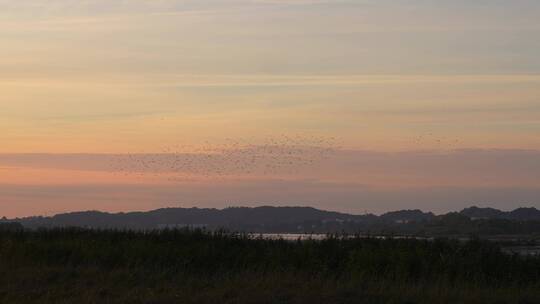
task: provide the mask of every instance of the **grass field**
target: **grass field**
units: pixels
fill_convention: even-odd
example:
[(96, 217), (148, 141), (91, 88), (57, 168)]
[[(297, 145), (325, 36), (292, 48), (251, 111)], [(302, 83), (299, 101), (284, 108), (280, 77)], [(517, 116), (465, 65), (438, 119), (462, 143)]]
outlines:
[(427, 241), (410, 239), (330, 238), (318, 241), (294, 241), (254, 239), (244, 235), (232, 235), (227, 233), (183, 230), (146, 232), (104, 231), (73, 229), (57, 229), (34, 231), (0, 231), (0, 303), (446, 303), (540, 303), (540, 257), (523, 257), (502, 253), (497, 244), (475, 240), (464, 243), (452, 240)]

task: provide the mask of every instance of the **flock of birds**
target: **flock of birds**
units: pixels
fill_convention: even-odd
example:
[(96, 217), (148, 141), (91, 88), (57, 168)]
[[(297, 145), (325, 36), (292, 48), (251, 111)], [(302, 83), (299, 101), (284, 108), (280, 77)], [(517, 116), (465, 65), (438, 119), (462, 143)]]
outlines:
[(459, 138), (444, 137), (436, 136), (432, 133), (426, 133), (428, 134), (419, 135), (414, 137), (413, 142), (417, 148), (421, 148), (423, 146), (434, 147), (438, 149), (450, 150), (459, 148), (461, 146), (461, 142)]
[(203, 145), (196, 147), (185, 145), (179, 145), (164, 147), (160, 153), (134, 153), (114, 155), (111, 164), (111, 169), (119, 174), (144, 178), (153, 177), (161, 177), (171, 181), (184, 181), (196, 178), (216, 178), (234, 176), (292, 174), (308, 166), (312, 166), (332, 156), (337, 150), (335, 138), (331, 137), (302, 136), (298, 135), (294, 136), (282, 135), (283, 136), (269, 138), (259, 143), (252, 143), (244, 140), (226, 139), (224, 144), (212, 144), (206, 141)]
[[(271, 137), (257, 143), (249, 140), (227, 139), (221, 144), (212, 144), (208, 142), (198, 146), (182, 145), (166, 146), (157, 153), (131, 153), (114, 155), (111, 162), (111, 170), (122, 175), (143, 178), (153, 177), (158, 178), (164, 178), (170, 181), (189, 181), (204, 178), (221, 178), (245, 176), (268, 176), (298, 173), (303, 168), (316, 166), (326, 159), (331, 158), (340, 149), (336, 144), (336, 138), (332, 137), (303, 136), (299, 135), (292, 136), (282, 135), (277, 137)], [(413, 138), (413, 144), (418, 147), (424, 146), (437, 147), (441, 149), (455, 149), (461, 144), (460, 140), (436, 136), (432, 133), (427, 133)]]

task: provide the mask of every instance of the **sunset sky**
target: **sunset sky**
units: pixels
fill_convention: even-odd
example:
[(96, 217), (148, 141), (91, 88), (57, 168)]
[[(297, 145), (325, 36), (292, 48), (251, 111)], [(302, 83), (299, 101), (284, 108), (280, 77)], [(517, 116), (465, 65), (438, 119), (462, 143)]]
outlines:
[[(127, 211), (179, 206), (214, 207), (272, 205), (302, 205), (354, 213), (374, 212), (413, 208), (442, 212), (474, 205), (511, 209), (521, 206), (540, 206), (540, 2), (536, 0), (393, 0), (46, 0), (0, 0), (0, 216), (12, 217), (82, 210)], [(260, 157), (260, 147), (280, 146), (276, 157)], [(231, 157), (225, 159), (215, 155), (226, 152)], [(294, 161), (289, 161), (290, 153), (299, 153)], [(262, 163), (274, 170), (262, 171)], [(140, 161), (150, 157), (157, 162)]]

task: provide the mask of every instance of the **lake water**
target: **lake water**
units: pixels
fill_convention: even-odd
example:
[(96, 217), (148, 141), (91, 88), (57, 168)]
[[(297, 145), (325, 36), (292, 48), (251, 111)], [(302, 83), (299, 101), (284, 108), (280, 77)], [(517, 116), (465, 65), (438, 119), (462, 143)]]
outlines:
[[(301, 240), (324, 240), (329, 236), (325, 234), (277, 234), (267, 233), (265, 234), (252, 234), (253, 238), (261, 237), (265, 239), (294, 241)], [(533, 256), (540, 255), (540, 246), (507, 246), (502, 248), (502, 252), (509, 254), (518, 254), (524, 256)], [(403, 239), (410, 239), (412, 238), (422, 240), (433, 240), (433, 238), (417, 237), (391, 236), (363, 236), (366, 237), (377, 238), (382, 239), (386, 238)], [(459, 239), (465, 241), (469, 239)]]
[(510, 254), (518, 254), (524, 256), (536, 256), (540, 255), (540, 246), (511, 246), (509, 247), (503, 247), (503, 252)]
[[(262, 234), (252, 234), (253, 238), (261, 237), (265, 239), (279, 240), (280, 239), (291, 241), (302, 240), (323, 240), (329, 237), (327, 234), (280, 234), (264, 233)], [(356, 237), (365, 238), (375, 238), (382, 239), (386, 238), (401, 239), (412, 239), (427, 240), (431, 240), (432, 238), (419, 237), (401, 236), (379, 236), (375, 235), (365, 236), (359, 236), (352, 235), (348, 236), (343, 237), (352, 238)]]

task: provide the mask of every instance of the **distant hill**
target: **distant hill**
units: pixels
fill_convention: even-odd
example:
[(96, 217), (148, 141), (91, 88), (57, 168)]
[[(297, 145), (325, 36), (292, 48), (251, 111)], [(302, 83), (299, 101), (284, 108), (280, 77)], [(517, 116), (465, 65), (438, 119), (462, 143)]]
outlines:
[(535, 208), (519, 208), (507, 213), (506, 214), (506, 218), (516, 220), (526, 221), (527, 220), (540, 220), (540, 211)]
[(397, 223), (405, 223), (417, 221), (425, 221), (432, 220), (436, 217), (433, 213), (429, 212), (426, 213), (420, 210), (416, 209), (414, 210), (405, 210), (389, 212), (384, 214), (380, 216), (380, 219), (389, 221)]
[(473, 206), (469, 208), (464, 209), (459, 213), (473, 219), (505, 219), (522, 221), (531, 220), (540, 220), (540, 211), (535, 208), (519, 208), (512, 211), (506, 212), (497, 209), (491, 208), (481, 208)]
[(389, 212), (378, 216), (370, 214), (357, 215), (321, 210), (309, 207), (278, 207), (265, 206), (256, 208), (234, 207), (222, 209), (194, 208), (166, 208), (143, 212), (111, 213), (96, 211), (75, 212), (60, 214), (50, 217), (28, 217), (9, 220), (4, 218), (0, 221), (6, 228), (9, 223), (19, 223), (26, 228), (79, 227), (98, 229), (125, 229), (144, 230), (189, 227), (211, 229), (222, 229), (260, 233), (327, 233), (331, 232), (396, 233), (407, 235), (460, 235), (531, 234), (540, 235), (540, 211), (535, 208), (520, 208), (507, 212), (491, 208), (470, 207), (460, 211), (439, 215), (419, 210), (404, 210)]
[(461, 214), (468, 217), (472, 219), (491, 219), (504, 218), (505, 214), (505, 212), (492, 208), (481, 208), (474, 206), (462, 210), (460, 213)]
[(189, 227), (226, 228), (231, 229), (261, 231), (268, 229), (275, 231), (297, 227), (313, 222), (338, 223), (347, 222), (359, 223), (374, 219), (375, 215), (354, 215), (320, 210), (308, 207), (276, 207), (265, 206), (256, 208), (236, 207), (223, 209), (185, 208), (167, 208), (144, 212), (118, 213), (114, 214), (96, 211), (77, 212), (61, 214), (50, 217), (30, 217), (15, 220), (29, 228), (46, 227), (68, 227), (73, 226), (93, 228), (112, 228), (145, 229)]

